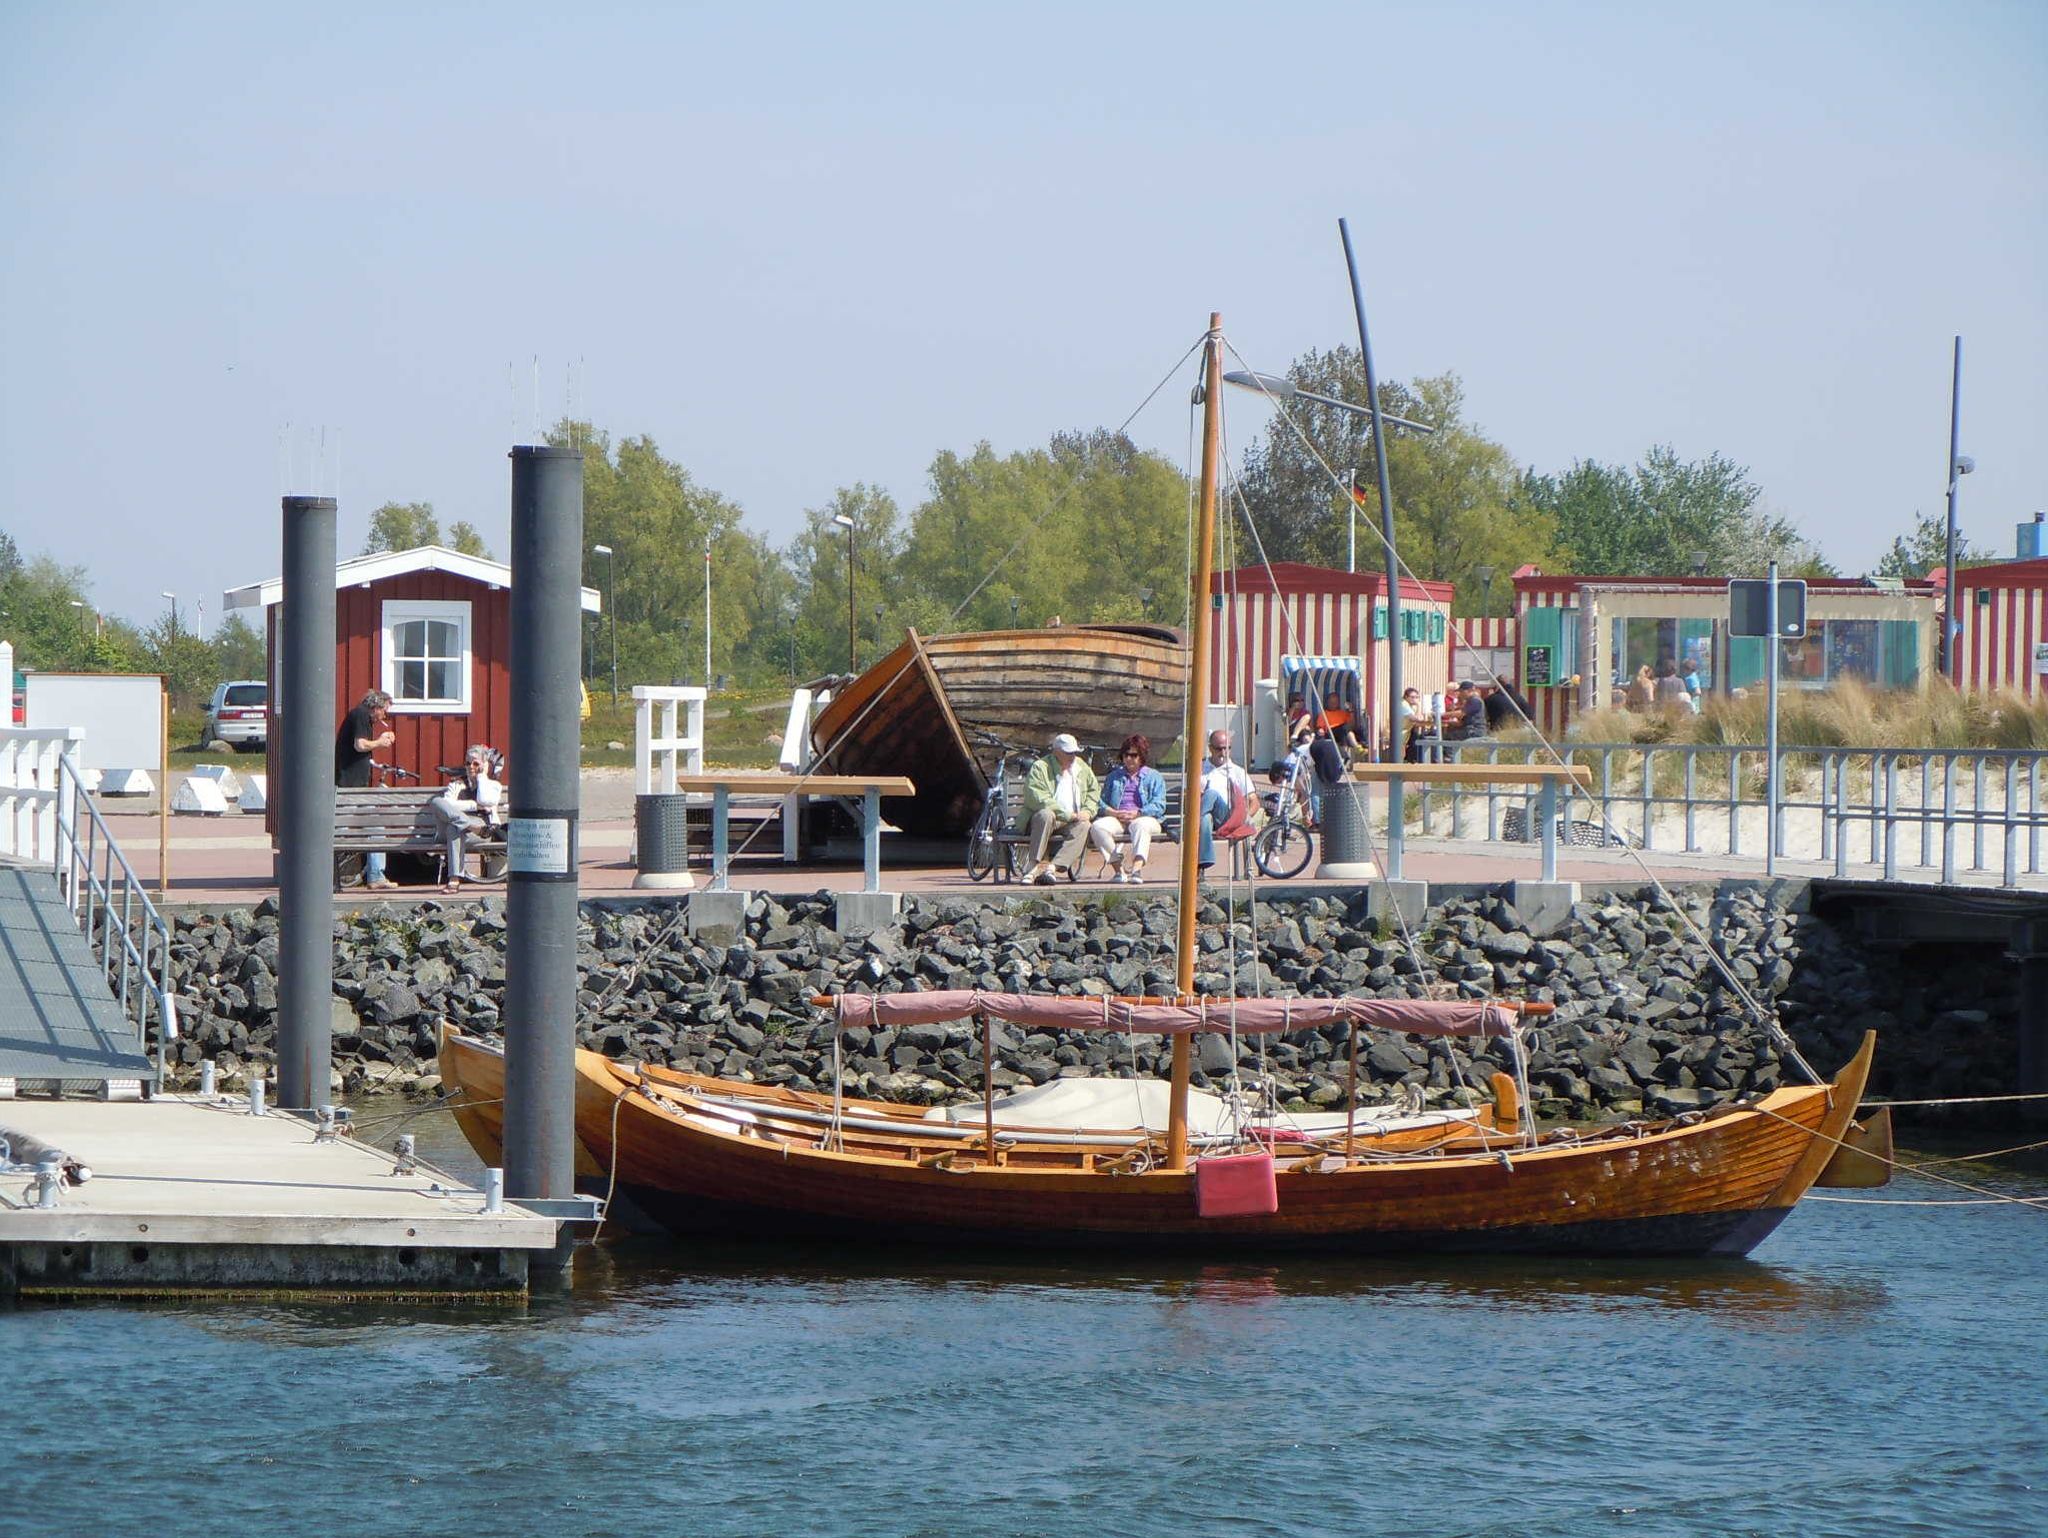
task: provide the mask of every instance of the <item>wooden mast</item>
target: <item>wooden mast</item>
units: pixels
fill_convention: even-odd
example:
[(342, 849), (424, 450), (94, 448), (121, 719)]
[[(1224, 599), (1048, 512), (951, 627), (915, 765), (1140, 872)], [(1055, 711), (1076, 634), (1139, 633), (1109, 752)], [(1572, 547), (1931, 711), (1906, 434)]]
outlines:
[[(1206, 761), (1206, 692), (1209, 686), (1211, 634), (1211, 588), (1220, 442), (1221, 316), (1212, 312), (1206, 345), (1203, 381), (1204, 427), (1198, 513), (1191, 574), (1190, 607), (1191, 649), (1187, 690), (1182, 811), (1176, 990), (1183, 997), (1194, 992), (1195, 933), (1202, 778)], [(1167, 1165), (1173, 1171), (1187, 1168), (1187, 1126), (1191, 1063), (1191, 1037), (1183, 1032), (1172, 1037)]]

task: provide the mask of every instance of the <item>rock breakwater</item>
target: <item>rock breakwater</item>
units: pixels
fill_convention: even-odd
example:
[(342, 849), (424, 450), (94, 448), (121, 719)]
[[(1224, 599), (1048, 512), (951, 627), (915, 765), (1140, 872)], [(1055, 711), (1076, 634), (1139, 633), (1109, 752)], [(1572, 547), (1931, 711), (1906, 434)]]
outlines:
[[(1355, 902), (1325, 896), (1258, 904), (1255, 913), (1206, 902), (1198, 935), (1197, 991), (1282, 996), (1324, 994), (1511, 996), (1554, 1002), (1557, 1014), (1533, 1036), (1528, 1073), (1542, 1116), (1572, 1119), (1667, 1114), (1770, 1088), (1792, 1072), (1741, 994), (1781, 1022), (1817, 1069), (1832, 1072), (1868, 1026), (1885, 1033), (1876, 1093), (1990, 1093), (2010, 1085), (2015, 1007), (2010, 966), (1928, 969), (1926, 954), (1865, 945), (1759, 887), (1682, 894), (1675, 909), (1651, 892), (1586, 901), (1556, 933), (1536, 939), (1502, 898), (1456, 899), (1432, 908), (1411, 934), (1387, 933)], [(581, 908), (578, 1041), (601, 1052), (801, 1088), (829, 1088), (831, 1031), (807, 1001), (812, 993), (970, 987), (1096, 995), (1172, 991), (1174, 922), (1168, 902), (1115, 893), (1084, 900), (909, 898), (898, 930), (847, 939), (833, 931), (831, 898), (753, 898), (743, 928), (688, 936), (679, 904)], [(433, 1091), (438, 1023), (488, 1035), (501, 1031), (506, 930), (501, 901), (359, 912), (336, 922), (335, 1054), (344, 1087)], [(278, 918), (267, 905), (178, 921), (172, 951), (185, 1035), (174, 1056), (184, 1070), (212, 1057), (231, 1081), (274, 1060)], [(875, 1098), (931, 1103), (980, 1095), (979, 1036), (964, 1024), (846, 1033), (849, 1090)], [(1160, 1038), (996, 1028), (994, 1081), (1003, 1089), (1079, 1075), (1165, 1076), (1168, 1050)], [(1360, 1047), (1360, 1098), (1378, 1102), (1417, 1088), (1432, 1102), (1460, 1099), (1506, 1065), (1505, 1046), (1378, 1036)], [(1350, 1048), (1341, 1029), (1240, 1042), (1236, 1066), (1269, 1081), (1278, 1102), (1299, 1109), (1343, 1105)], [(1232, 1071), (1231, 1042), (1214, 1035), (1197, 1043), (1196, 1083), (1214, 1086)], [(1726, 976), (1708, 962), (1702, 935), (1728, 960)]]

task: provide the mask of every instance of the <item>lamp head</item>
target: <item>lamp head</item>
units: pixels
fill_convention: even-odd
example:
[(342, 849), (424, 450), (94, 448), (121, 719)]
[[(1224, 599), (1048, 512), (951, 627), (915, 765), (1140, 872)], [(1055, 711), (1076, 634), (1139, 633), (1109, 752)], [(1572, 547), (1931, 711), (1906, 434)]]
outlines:
[(1222, 375), (1224, 383), (1281, 399), (1291, 399), (1297, 392), (1296, 384), (1287, 377), (1251, 371), (1233, 371)]
[(592, 546), (592, 553), (609, 557), (613, 554), (612, 547), (606, 544), (599, 543)]
[(832, 518), (833, 524), (850, 531), (855, 527), (855, 519), (846, 513), (835, 513)]
[(1976, 467), (1973, 457), (1959, 454), (1955, 459), (1953, 465), (1953, 473), (1957, 476), (1964, 476), (1973, 472)]

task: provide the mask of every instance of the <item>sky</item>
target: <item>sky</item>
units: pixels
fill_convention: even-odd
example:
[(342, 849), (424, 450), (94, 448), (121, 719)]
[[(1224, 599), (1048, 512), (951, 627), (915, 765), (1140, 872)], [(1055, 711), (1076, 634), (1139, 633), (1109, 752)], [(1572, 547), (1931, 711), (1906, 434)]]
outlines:
[[(644, 434), (780, 544), (838, 487), (866, 481), (915, 506), (937, 452), (1038, 447), (1057, 431), (1122, 424), (1220, 311), (1237, 359), (1266, 370), (1356, 337), (1336, 219), (1351, 221), (1381, 378), (1458, 373), (1471, 420), (1523, 464), (1632, 463), (1654, 444), (1732, 457), (1843, 571), (1860, 572), (1945, 495), (1952, 338), (1963, 336), (1961, 526), (2001, 556), (2048, 487), (2048, 4), (1679, 4), (901, 5), (129, 5), (0, 0), (0, 523), (24, 552), (83, 568), (100, 608), (144, 622), (203, 598), (210, 630), (225, 590), (278, 573), (282, 491), (338, 494), (341, 554), (359, 550), (374, 506), (421, 499), (507, 553), (510, 446), (569, 411), (619, 438)], [(1189, 409), (1178, 382), (1130, 423), (1134, 439), (1184, 461)], [(1265, 427), (1270, 409), (1248, 396), (1229, 402), (1233, 449)]]

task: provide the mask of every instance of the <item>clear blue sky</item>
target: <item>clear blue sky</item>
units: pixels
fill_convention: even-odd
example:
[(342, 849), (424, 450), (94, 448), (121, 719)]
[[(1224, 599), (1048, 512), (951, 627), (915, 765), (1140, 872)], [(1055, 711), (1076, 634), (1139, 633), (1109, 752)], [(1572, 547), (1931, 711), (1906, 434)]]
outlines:
[[(837, 486), (865, 479), (916, 503), (933, 453), (987, 439), (1004, 451), (1124, 418), (1218, 308), (1236, 347), (1263, 368), (1354, 337), (1335, 218), (1352, 220), (1383, 376), (1459, 372), (1473, 419), (1524, 463), (1557, 470), (1579, 455), (1628, 463), (1656, 442), (1734, 457), (1844, 570), (1858, 571), (1944, 493), (1950, 336), (1964, 334), (1965, 532), (2007, 554), (2014, 524), (2048, 499), (2048, 5), (1582, 5), (516, 6), (0, 4), (0, 522), (25, 550), (86, 567), (101, 605), (141, 620), (204, 595), (211, 625), (224, 588), (277, 573), (280, 431), (296, 423), (300, 490), (324, 426), (350, 554), (378, 502), (425, 499), (506, 550), (507, 447), (530, 432), (534, 356), (544, 419), (571, 404), (616, 436), (645, 433), (779, 541)], [(1187, 411), (1173, 390), (1132, 431), (1180, 459)], [(1240, 447), (1266, 414), (1246, 397), (1231, 422)]]

